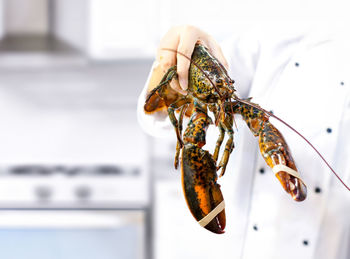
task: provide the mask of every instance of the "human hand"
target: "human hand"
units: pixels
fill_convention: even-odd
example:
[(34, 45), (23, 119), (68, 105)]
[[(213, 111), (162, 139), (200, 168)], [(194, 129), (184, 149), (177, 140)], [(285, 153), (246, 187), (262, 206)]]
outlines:
[[(224, 56), (220, 47), (213, 37), (196, 27), (189, 25), (184, 25), (182, 26), (176, 26), (171, 28), (162, 38), (157, 52), (157, 60), (164, 74), (171, 66), (177, 65), (178, 80), (171, 80), (170, 85), (173, 89), (182, 94), (185, 94), (188, 87), (188, 73), (190, 65), (190, 60), (180, 54), (180, 52), (190, 58), (194, 49), (196, 43), (198, 42), (208, 48), (210, 53), (215, 57), (228, 69), (228, 64)], [(166, 49), (173, 49), (174, 51), (164, 50)]]

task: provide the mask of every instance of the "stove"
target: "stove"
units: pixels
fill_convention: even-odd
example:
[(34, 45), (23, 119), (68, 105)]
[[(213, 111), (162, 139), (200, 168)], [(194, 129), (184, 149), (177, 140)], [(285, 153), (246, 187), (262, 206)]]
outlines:
[(0, 71), (2, 82), (0, 89), (0, 208), (65, 208), (70, 209), (79, 208), (142, 208), (148, 206), (149, 201), (148, 144), (149, 140), (138, 125), (136, 117), (136, 103), (137, 97), (135, 87), (127, 84), (125, 66), (121, 65), (109, 65), (73, 66), (57, 69), (48, 68), (30, 70), (26, 69)]
[(148, 181), (146, 172), (140, 167), (132, 166), (122, 166), (109, 164), (91, 165), (33, 165), (3, 165), (0, 169), (0, 208), (44, 208), (51, 209), (55, 208), (76, 209), (102, 208), (117, 209), (128, 209), (145, 208), (148, 204)]

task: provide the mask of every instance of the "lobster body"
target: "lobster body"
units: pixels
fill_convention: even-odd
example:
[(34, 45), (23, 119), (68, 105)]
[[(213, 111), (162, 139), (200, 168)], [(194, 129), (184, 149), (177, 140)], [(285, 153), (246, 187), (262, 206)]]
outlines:
[[(177, 80), (176, 66), (172, 67), (166, 72), (161, 81), (147, 96), (144, 108), (146, 113), (151, 113), (165, 108), (176, 133), (177, 141), (174, 168), (178, 167), (180, 153), (182, 150), (181, 161), (182, 183), (184, 193), (189, 209), (196, 220), (205, 228), (215, 233), (223, 233), (226, 223), (225, 219), (224, 200), (218, 182), (217, 170), (221, 169), (221, 177), (224, 173), (231, 153), (234, 147), (233, 132), (234, 114), (240, 114), (254, 135), (259, 137), (259, 144), (260, 150), (266, 162), (273, 170), (286, 192), (290, 194), (295, 201), (303, 201), (306, 197), (306, 188), (298, 173), (287, 144), (282, 135), (269, 121), (269, 115), (256, 104), (252, 103), (249, 99), (242, 100), (235, 95), (234, 82), (228, 75), (226, 70), (215, 57), (211, 55), (205, 47), (197, 44), (192, 55), (189, 73), (189, 82), (187, 95), (180, 94), (171, 89), (169, 84), (171, 80)], [(214, 115), (215, 123), (220, 132), (213, 155), (201, 148), (206, 144), (206, 130), (212, 121), (208, 114), (208, 109)], [(228, 137), (220, 162), (217, 163), (218, 157), (226, 133)], [(190, 120), (182, 136), (182, 129), (183, 117), (190, 114)], [(180, 114), (177, 118), (174, 112), (180, 108)]]

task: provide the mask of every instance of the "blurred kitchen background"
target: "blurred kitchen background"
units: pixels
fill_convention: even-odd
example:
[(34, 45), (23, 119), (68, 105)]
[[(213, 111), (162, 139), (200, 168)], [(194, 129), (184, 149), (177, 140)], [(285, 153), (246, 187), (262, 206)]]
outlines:
[[(146, 136), (137, 123), (136, 114), (137, 98), (145, 83), (160, 38), (172, 25), (191, 23), (211, 33), (219, 42), (233, 31), (241, 32), (263, 19), (284, 14), (261, 11), (266, 3), (253, 1), (256, 8), (251, 8), (252, 2), (224, 0), (215, 2), (206, 0), (201, 1), (139, 0), (0, 0), (0, 258), (9, 259), (33, 258), (38, 259), (99, 259), (228, 258), (237, 258), (240, 252), (230, 248), (231, 236), (240, 234), (230, 230), (224, 235), (214, 235), (198, 226), (187, 209), (182, 193), (180, 181), (180, 172), (173, 169), (175, 139), (156, 139)], [(234, 222), (228, 213), (228, 221)]]
[(204, 232), (192, 219), (182, 197), (179, 173), (172, 169), (174, 141), (154, 140), (143, 133), (136, 120), (136, 101), (148, 75), (157, 44), (162, 34), (174, 22), (167, 10), (174, 7), (172, 0), (160, 5), (160, 1), (54, 0), (0, 0), (0, 190), (0, 258), (13, 259), (29, 258), (42, 259), (54, 258), (67, 259), (110, 259), (114, 258), (133, 259), (165, 258), (168, 253), (178, 256), (188, 254), (185, 237), (189, 238), (190, 233), (181, 217), (182, 212), (186, 213), (188, 222), (199, 234)]

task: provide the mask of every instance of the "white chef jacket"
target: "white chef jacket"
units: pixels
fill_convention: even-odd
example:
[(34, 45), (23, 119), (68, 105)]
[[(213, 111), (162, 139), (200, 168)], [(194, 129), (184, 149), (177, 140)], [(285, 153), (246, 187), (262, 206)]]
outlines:
[[(235, 80), (235, 87), (240, 97), (253, 97), (253, 101), (288, 122), (312, 142), (345, 181), (350, 184), (350, 140), (348, 133), (350, 126), (350, 47), (348, 38), (331, 30), (302, 28), (287, 25), (278, 31), (259, 29), (243, 35), (234, 35), (222, 45), (225, 56), (229, 61), (231, 78)], [(350, 259), (350, 193), (340, 183), (311, 148), (293, 132), (274, 119), (269, 119), (284, 135), (291, 150), (300, 173), (308, 188), (308, 196), (304, 202), (295, 202), (284, 191), (260, 155), (257, 142), (243, 121), (236, 119), (238, 125), (235, 134), (235, 146), (225, 175), (221, 181), (224, 197), (230, 197), (229, 204), (226, 199), (226, 212), (230, 214), (226, 224), (233, 224), (238, 237), (231, 242), (237, 258), (253, 259), (262, 258), (274, 259), (287, 258), (296, 259), (327, 258)], [(145, 131), (155, 136), (168, 136), (175, 138), (173, 129), (168, 119), (144, 114), (142, 110), (146, 92), (146, 86), (139, 98), (138, 119)], [(218, 132), (210, 128), (207, 137), (207, 149), (213, 151)], [(225, 189), (225, 181), (230, 181), (230, 190)]]

